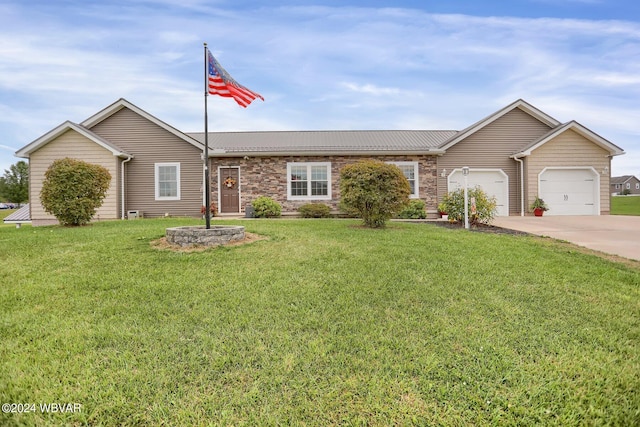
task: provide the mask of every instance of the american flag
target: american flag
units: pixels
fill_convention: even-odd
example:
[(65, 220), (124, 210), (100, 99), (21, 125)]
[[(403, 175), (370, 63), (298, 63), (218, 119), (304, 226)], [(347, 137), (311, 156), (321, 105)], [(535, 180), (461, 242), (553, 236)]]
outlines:
[(264, 101), (264, 98), (259, 94), (250, 90), (236, 82), (224, 68), (218, 63), (207, 47), (208, 67), (208, 94), (217, 95), (224, 97), (231, 97), (241, 106), (245, 108), (255, 99), (259, 98)]

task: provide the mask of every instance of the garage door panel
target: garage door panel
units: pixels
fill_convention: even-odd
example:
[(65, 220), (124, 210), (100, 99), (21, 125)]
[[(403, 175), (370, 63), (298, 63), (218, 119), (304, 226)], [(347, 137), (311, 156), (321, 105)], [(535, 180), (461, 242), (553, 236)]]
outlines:
[[(508, 180), (503, 174), (502, 170), (474, 170), (472, 169), (468, 176), (468, 188), (480, 187), (487, 194), (496, 198), (497, 206), (497, 216), (509, 216), (508, 195)], [(448, 191), (454, 191), (458, 189), (464, 188), (464, 175), (459, 170), (452, 173), (449, 177)]]
[(539, 193), (541, 198), (543, 198), (549, 207), (548, 215), (598, 215), (598, 210), (597, 201), (599, 197), (598, 181), (594, 177), (594, 171), (590, 169), (568, 169), (551, 169), (543, 171), (540, 175), (539, 186)]

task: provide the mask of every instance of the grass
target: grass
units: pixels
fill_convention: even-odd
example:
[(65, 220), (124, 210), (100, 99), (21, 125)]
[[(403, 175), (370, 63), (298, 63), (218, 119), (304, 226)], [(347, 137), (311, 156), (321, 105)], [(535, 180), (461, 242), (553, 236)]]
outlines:
[(611, 201), (611, 214), (616, 215), (633, 215), (637, 216), (640, 215), (640, 196), (612, 196)]
[[(1, 210), (0, 211), (0, 220), (1, 222), (2, 220), (12, 213), (16, 211), (16, 209), (3, 209)], [(3, 224), (0, 222), (0, 226), (1, 225)]]
[(383, 230), (364, 229), (351, 220), (261, 220), (240, 222), (251, 232), (270, 237), (252, 244), (191, 253), (178, 253), (151, 248), (150, 242), (162, 236), (167, 226), (194, 224), (190, 220), (166, 219), (100, 223), (80, 228), (0, 228), (0, 340), (0, 401), (20, 403), (80, 403), (80, 413), (0, 413), (0, 425), (388, 425), (640, 425), (640, 269), (581, 253), (551, 240), (522, 236), (492, 235), (439, 228), (431, 225), (395, 223)]

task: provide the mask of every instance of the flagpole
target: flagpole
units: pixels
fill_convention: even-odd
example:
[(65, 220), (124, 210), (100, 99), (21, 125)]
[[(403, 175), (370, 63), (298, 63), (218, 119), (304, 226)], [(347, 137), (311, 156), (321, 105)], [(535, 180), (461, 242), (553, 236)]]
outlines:
[(208, 68), (207, 43), (204, 43), (204, 82), (205, 86), (204, 97), (204, 128), (205, 136), (204, 159), (204, 169), (205, 191), (205, 209), (206, 229), (210, 229), (211, 225), (210, 206), (211, 206), (210, 199), (210, 179), (208, 155), (208, 110), (207, 106), (208, 94)]

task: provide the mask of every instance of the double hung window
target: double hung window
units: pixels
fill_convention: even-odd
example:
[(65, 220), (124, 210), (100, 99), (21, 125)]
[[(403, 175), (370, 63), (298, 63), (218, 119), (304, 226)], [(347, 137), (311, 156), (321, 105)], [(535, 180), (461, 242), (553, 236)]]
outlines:
[(180, 163), (155, 163), (155, 200), (180, 200)]
[(288, 199), (293, 200), (331, 200), (331, 165), (327, 162), (320, 162), (316, 163), (287, 163), (287, 183)]
[(418, 162), (412, 162), (408, 161), (406, 162), (388, 162), (397, 166), (398, 166), (405, 176), (409, 182), (411, 190), (410, 198), (419, 198), (418, 172)]

